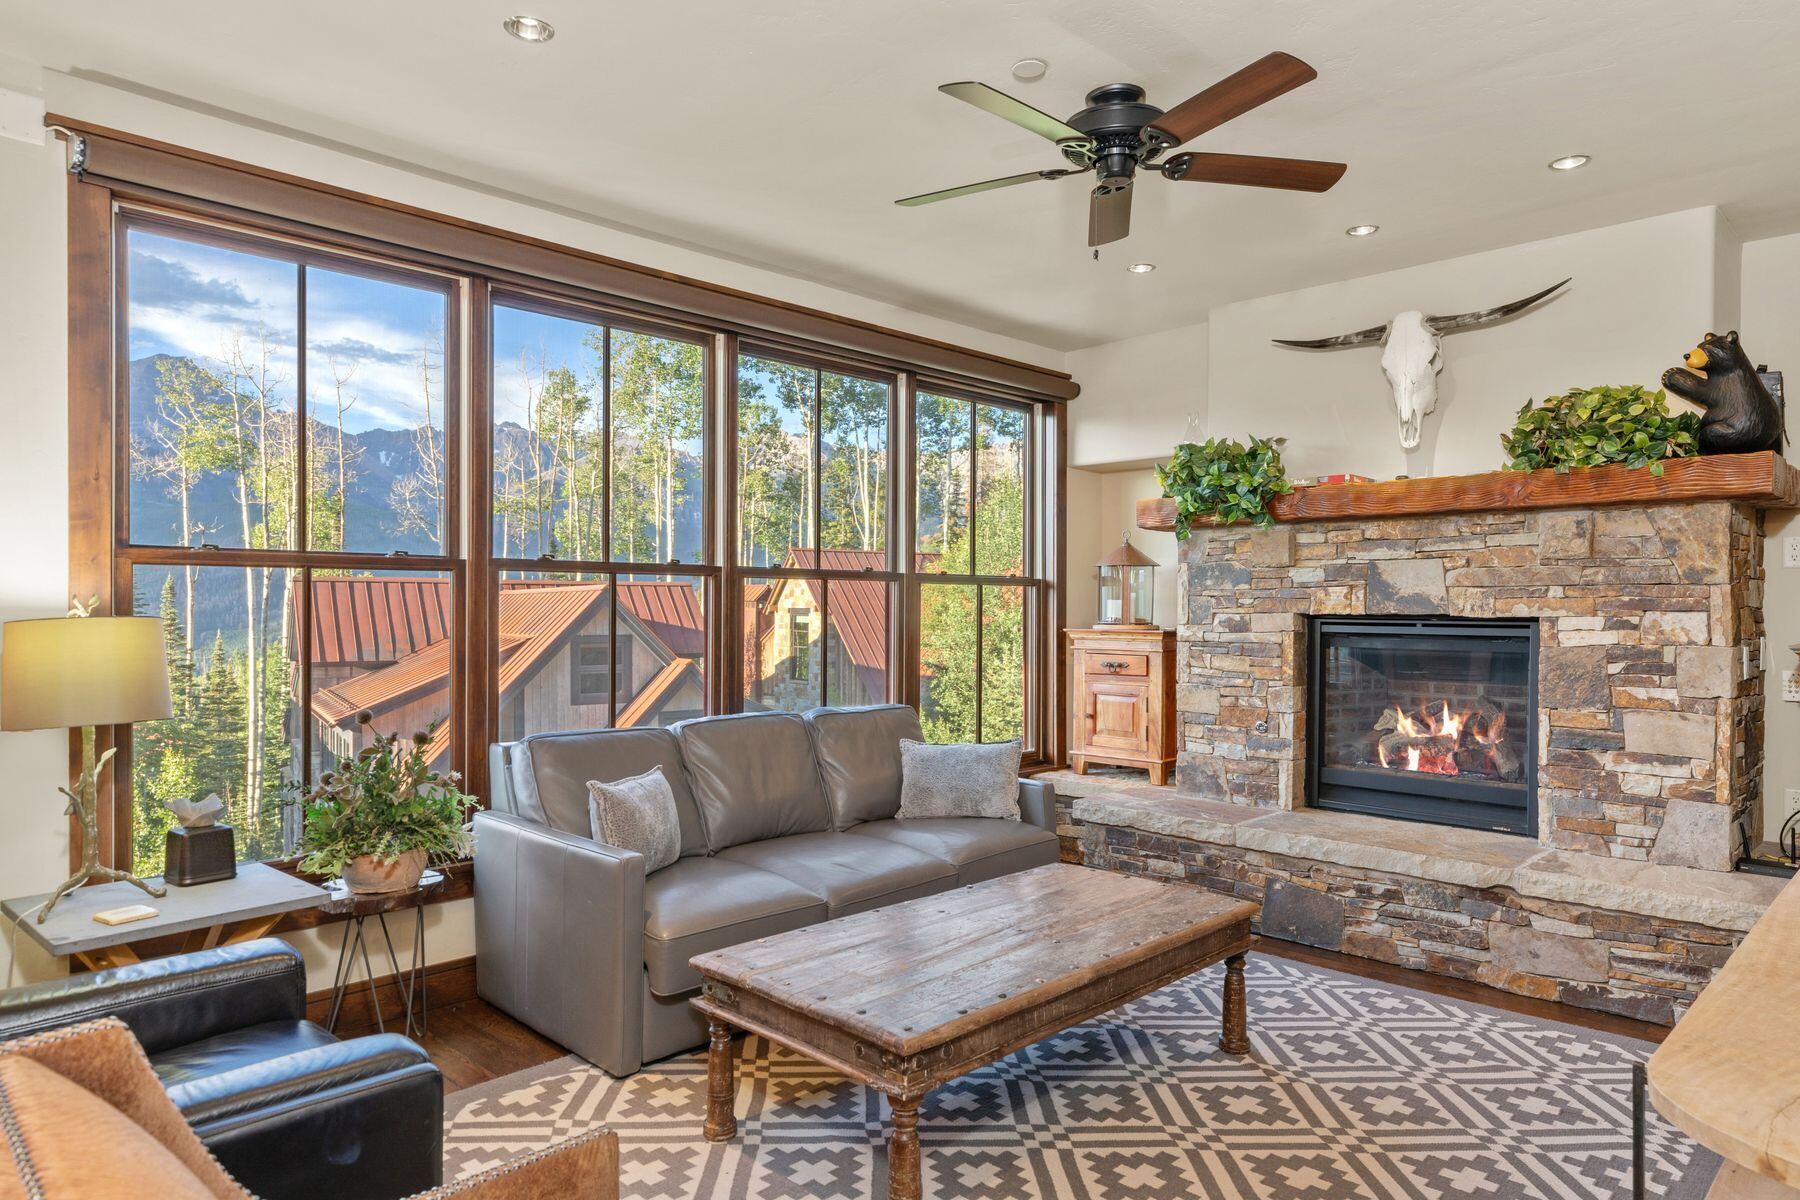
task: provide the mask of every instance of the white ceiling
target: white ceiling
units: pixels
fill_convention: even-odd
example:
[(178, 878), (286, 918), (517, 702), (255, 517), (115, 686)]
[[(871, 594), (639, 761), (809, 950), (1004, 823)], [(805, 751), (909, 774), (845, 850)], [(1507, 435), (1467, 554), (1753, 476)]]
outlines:
[[(525, 195), (903, 306), (1064, 350), (1197, 322), (1218, 304), (1692, 206), (1717, 203), (1745, 237), (1800, 229), (1800, 5), (1790, 0), (1503, 0), (1497, 4), (1412, 0), (488, 0), (160, 0), (0, 0), (0, 51), (58, 70), (223, 109)], [(1313, 63), (1320, 79), (1194, 142), (1192, 148), (1331, 159), (1351, 164), (1345, 180), (1325, 196), (1141, 180), (1131, 237), (1093, 262), (1084, 245), (1086, 190), (1078, 177), (909, 209), (892, 206), (896, 197), (1061, 163), (1051, 144), (935, 92), (945, 80), (981, 79), (1062, 117), (1102, 82), (1137, 81), (1165, 108), (1274, 48)], [(499, 30), (514, 4), (557, 25), (553, 43), (530, 47)], [(1024, 55), (1050, 62), (1044, 81), (1016, 84), (1008, 68)], [(1586, 170), (1555, 174), (1543, 164), (1569, 151), (1594, 155)], [(1377, 238), (1346, 239), (1345, 226), (1379, 223)], [(1124, 272), (1139, 259), (1159, 264), (1149, 276)]]

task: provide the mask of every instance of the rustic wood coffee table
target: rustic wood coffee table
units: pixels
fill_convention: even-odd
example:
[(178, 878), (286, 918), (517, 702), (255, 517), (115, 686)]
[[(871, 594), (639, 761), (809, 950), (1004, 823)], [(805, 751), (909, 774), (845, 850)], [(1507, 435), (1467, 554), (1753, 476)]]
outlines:
[(691, 963), (705, 980), (702, 994), (691, 1002), (709, 1021), (709, 1105), (704, 1135), (716, 1143), (736, 1136), (733, 1028), (754, 1032), (885, 1093), (894, 1112), (888, 1159), (890, 1200), (917, 1200), (921, 1194), (917, 1110), (930, 1089), (1219, 961), (1226, 960), (1220, 1045), (1228, 1054), (1248, 1053), (1243, 963), (1257, 906), (1190, 887), (1064, 864), (1056, 864), (698, 956)]

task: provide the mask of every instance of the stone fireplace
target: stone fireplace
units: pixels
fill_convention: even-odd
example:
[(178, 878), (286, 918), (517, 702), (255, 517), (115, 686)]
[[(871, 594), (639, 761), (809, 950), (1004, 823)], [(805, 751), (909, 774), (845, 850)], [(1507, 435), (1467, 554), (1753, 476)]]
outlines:
[[(1764, 454), (1671, 461), (1663, 476), (1620, 468), (1461, 477), (1307, 489), (1276, 501), (1274, 527), (1197, 527), (1181, 547), (1177, 681), (1180, 744), (1175, 787), (1153, 787), (1140, 777), (1054, 774), (1067, 856), (1097, 867), (1188, 882), (1259, 902), (1262, 934), (1567, 1003), (1667, 1023), (1682, 1014), (1786, 881), (1735, 870), (1740, 828), (1759, 829), (1763, 754), (1763, 509), (1800, 507), (1800, 480), (1781, 458)], [(1140, 525), (1172, 528), (1173, 502), (1140, 502)]]
[(1306, 802), (1311, 807), (1535, 836), (1537, 624), (1530, 621), (1488, 621), (1451, 617), (1311, 617), (1308, 622)]
[[(1522, 765), (1535, 771), (1535, 793), (1507, 825), (1548, 847), (1725, 872), (1734, 864), (1738, 823), (1757, 821), (1762, 755), (1761, 513), (1745, 503), (1710, 501), (1283, 523), (1270, 528), (1196, 529), (1181, 550), (1178, 700), (1183, 739), (1177, 785), (1196, 796), (1273, 808), (1330, 807), (1349, 770), (1394, 776), (1402, 770), (1332, 761), (1344, 727), (1400, 750), (1430, 748), (1433, 703), (1439, 721), (1472, 720), (1484, 704), (1533, 725)], [(1310, 671), (1358, 665), (1318, 657), (1317, 639), (1347, 625), (1326, 618), (1422, 618), (1535, 625), (1532, 675), (1477, 694), (1473, 671), (1444, 667), (1461, 695), (1415, 696), (1405, 683), (1385, 731), (1363, 711), (1326, 713), (1312, 700)], [(1503, 822), (1456, 819), (1453, 806), (1440, 803), (1391, 814), (1492, 829)], [(1490, 797), (1526, 780), (1481, 779)], [(1492, 625), (1473, 653), (1497, 654)], [(1376, 677), (1375, 654), (1363, 654), (1362, 673)], [(1521, 684), (1534, 695), (1528, 709), (1517, 693)]]

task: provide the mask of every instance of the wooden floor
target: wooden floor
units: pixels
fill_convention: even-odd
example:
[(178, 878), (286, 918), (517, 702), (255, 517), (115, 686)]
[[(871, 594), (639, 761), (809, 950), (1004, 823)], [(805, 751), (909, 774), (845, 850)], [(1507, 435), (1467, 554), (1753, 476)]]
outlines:
[[(443, 1072), (450, 1092), (470, 1087), (564, 1056), (568, 1052), (480, 999), (467, 999), (430, 1011), (429, 1031), (420, 1042)], [(1259, 938), (1252, 952), (1275, 955), (1383, 982), (1584, 1028), (1660, 1043), (1668, 1032), (1666, 1028), (1626, 1018), (1514, 995), (1478, 984), (1431, 975), (1373, 961), (1268, 938)], [(371, 1030), (343, 1030), (350, 1036)]]

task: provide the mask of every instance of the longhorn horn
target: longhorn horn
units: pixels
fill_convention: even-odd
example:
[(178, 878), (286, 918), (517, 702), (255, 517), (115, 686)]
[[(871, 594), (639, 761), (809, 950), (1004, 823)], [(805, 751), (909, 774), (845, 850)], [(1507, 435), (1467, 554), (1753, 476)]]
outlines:
[(1556, 292), (1571, 281), (1571, 277), (1524, 298), (1498, 307), (1450, 316), (1428, 316), (1426, 322), (1434, 332), (1443, 333), (1476, 326), (1506, 318), (1519, 312)]
[(1316, 349), (1330, 349), (1378, 343), (1385, 338), (1388, 328), (1387, 324), (1383, 324), (1347, 334), (1317, 339), (1303, 340), (1271, 339), (1274, 344), (1295, 348)]

